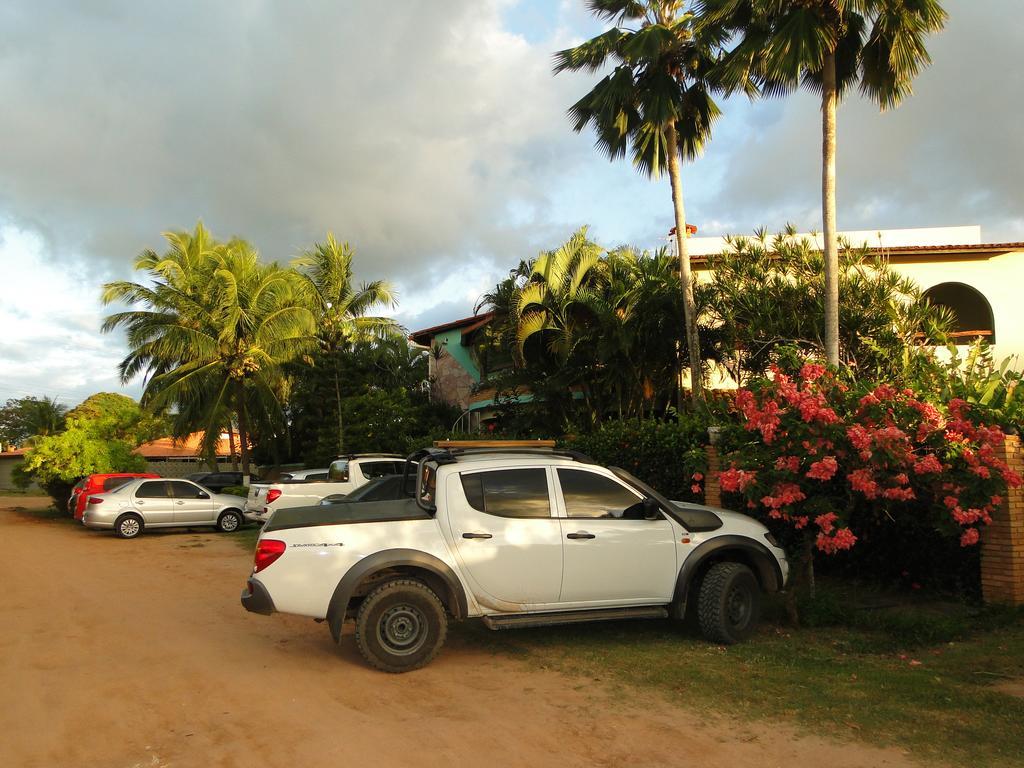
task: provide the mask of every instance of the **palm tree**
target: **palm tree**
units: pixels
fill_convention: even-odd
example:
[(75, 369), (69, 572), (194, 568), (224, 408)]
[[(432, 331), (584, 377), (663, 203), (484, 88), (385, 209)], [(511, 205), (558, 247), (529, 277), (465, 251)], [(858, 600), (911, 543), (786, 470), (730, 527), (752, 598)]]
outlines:
[(45, 396), (41, 399), (31, 396), (18, 399), (9, 399), (4, 406), (0, 408), (0, 443), (13, 443), (20, 446), (30, 444), (34, 438), (48, 436), (63, 431), (68, 409), (53, 398)]
[(568, 111), (577, 133), (592, 125), (596, 129), (598, 145), (614, 160), (631, 150), (634, 165), (649, 178), (668, 170), (674, 207), (680, 280), (684, 301), (687, 345), (694, 400), (703, 402), (702, 364), (688, 250), (680, 161), (697, 157), (710, 137), (712, 124), (720, 113), (710, 94), (713, 88), (720, 40), (713, 27), (698, 26), (682, 0), (589, 0), (588, 6), (595, 15), (617, 25), (577, 47), (555, 53), (555, 72), (585, 70), (595, 73), (611, 59), (615, 68)]
[(353, 268), (354, 250), (346, 243), (339, 244), (332, 233), (328, 233), (326, 242), (317, 244), (292, 261), (292, 266), (298, 270), (301, 276), (303, 295), (306, 303), (316, 320), (316, 338), (320, 352), (332, 361), (337, 414), (337, 449), (339, 454), (343, 453), (344, 444), (341, 387), (341, 353), (356, 342), (381, 340), (391, 338), (405, 338), (401, 327), (394, 319), (381, 316), (371, 316), (367, 313), (380, 306), (395, 307), (397, 303), (395, 291), (387, 281), (376, 280), (353, 287)]
[(116, 313), (105, 318), (103, 331), (125, 327), (130, 352), (119, 365), (123, 382), (142, 372), (147, 380), (142, 402), (156, 409), (176, 409), (176, 430), (201, 426), (208, 451), (232, 412), (237, 420), (243, 473), (250, 471), (251, 407), (264, 414), (282, 412), (277, 394), (282, 364), (302, 355), (313, 344), (314, 318), (302, 302), (296, 274), (275, 264), (262, 264), (256, 251), (242, 239), (219, 245), (199, 224), (194, 234), (172, 233), (165, 236), (172, 247), (164, 257), (145, 251), (135, 262), (150, 275), (150, 285), (125, 281), (106, 284), (103, 295), (104, 303), (120, 302), (145, 307)]
[(912, 80), (931, 60), (923, 42), (927, 34), (941, 31), (947, 16), (938, 0), (701, 0), (697, 2), (702, 25), (738, 33), (738, 42), (723, 63), (725, 82), (730, 89), (747, 89), (751, 79), (769, 96), (787, 95), (803, 83), (821, 94), (822, 130), (822, 208), (824, 239), (825, 306), (825, 340), (827, 360), (833, 365), (839, 365), (839, 268), (836, 215), (836, 109), (838, 101), (855, 85), (884, 110), (897, 107), (912, 91)]

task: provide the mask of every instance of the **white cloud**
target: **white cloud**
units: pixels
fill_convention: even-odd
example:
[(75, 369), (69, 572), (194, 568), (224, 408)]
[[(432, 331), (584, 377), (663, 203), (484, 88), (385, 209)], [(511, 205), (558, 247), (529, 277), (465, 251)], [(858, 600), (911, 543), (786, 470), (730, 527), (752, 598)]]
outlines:
[(122, 391), (115, 368), (125, 352), (119, 336), (104, 337), (98, 333), (103, 312), (98, 299), (98, 283), (103, 277), (85, 262), (69, 260), (57, 263), (47, 257), (43, 240), (38, 235), (10, 226), (0, 227), (0, 262), (3, 266), (3, 300), (0, 304), (0, 362), (0, 397), (7, 398), (30, 395), (55, 397), (66, 404), (73, 404), (96, 391)]

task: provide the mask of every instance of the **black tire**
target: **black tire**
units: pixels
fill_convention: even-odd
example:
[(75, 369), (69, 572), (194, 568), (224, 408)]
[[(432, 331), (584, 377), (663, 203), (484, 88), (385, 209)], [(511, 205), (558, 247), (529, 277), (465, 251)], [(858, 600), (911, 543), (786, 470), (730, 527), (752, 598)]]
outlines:
[(761, 604), (761, 591), (757, 579), (747, 566), (733, 562), (721, 562), (713, 565), (706, 573), (700, 587), (698, 602), (698, 618), (701, 630), (707, 639), (721, 644), (730, 645), (746, 639), (752, 632), (760, 616)]
[(237, 531), (241, 526), (243, 522), (242, 514), (234, 510), (226, 510), (219, 516), (216, 527), (218, 531), (228, 533)]
[(363, 601), (357, 614), (355, 638), (357, 646), (364, 657), (374, 668), (390, 673), (407, 672), (424, 666), (434, 658), (445, 642), (448, 622), (445, 608), (436, 594), (421, 582), (407, 579), (390, 581), (373, 590)]
[(115, 521), (114, 528), (115, 533), (118, 537), (126, 539), (134, 538), (140, 535), (144, 528), (144, 522), (140, 516), (134, 513), (128, 513), (121, 516)]

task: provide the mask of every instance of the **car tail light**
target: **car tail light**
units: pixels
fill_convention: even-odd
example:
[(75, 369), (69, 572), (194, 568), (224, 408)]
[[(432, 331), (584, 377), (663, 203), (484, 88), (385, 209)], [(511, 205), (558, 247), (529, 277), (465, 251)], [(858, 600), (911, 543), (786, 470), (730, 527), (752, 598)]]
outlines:
[(283, 494), (280, 489), (269, 489), (266, 494), (265, 501), (267, 504), (272, 503)]
[(283, 554), (286, 548), (285, 542), (279, 540), (269, 539), (261, 539), (258, 543), (255, 555), (253, 574), (267, 568)]
[(99, 504), (103, 502), (102, 498), (98, 496), (91, 496), (87, 499), (89, 504)]

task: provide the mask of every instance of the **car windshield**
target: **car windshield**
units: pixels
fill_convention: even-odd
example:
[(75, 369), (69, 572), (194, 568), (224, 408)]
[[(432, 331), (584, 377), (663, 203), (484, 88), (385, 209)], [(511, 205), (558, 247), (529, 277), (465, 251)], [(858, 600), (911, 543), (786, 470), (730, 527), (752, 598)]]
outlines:
[(105, 492), (111, 494), (118, 494), (125, 493), (128, 489), (130, 487), (134, 485), (133, 483), (129, 481), (114, 488)]

